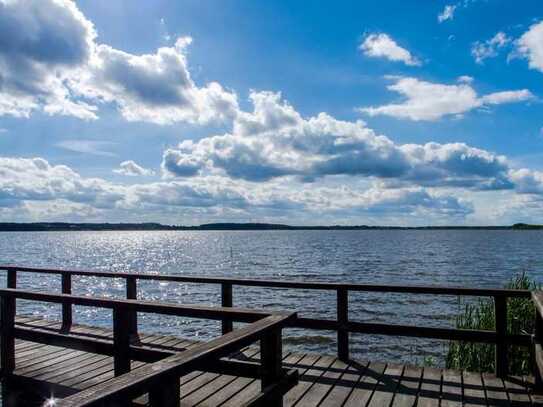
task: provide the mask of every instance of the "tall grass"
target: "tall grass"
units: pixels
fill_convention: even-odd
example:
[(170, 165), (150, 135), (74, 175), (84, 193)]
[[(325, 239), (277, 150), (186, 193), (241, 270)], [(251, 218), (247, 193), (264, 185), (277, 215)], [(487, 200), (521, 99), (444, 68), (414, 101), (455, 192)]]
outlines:
[[(481, 372), (494, 372), (495, 364), (494, 345), (490, 344), (469, 343), (454, 341), (450, 343), (448, 353), (446, 357), (446, 367), (452, 369), (460, 369)], [(463, 305), (463, 310), (456, 318), (456, 327), (461, 329), (495, 330), (495, 313), (493, 300), (489, 299), (476, 302), (470, 302)], [(509, 298), (507, 305), (507, 330), (509, 334), (532, 334), (534, 327), (534, 307), (530, 298)], [(528, 348), (517, 346), (508, 346), (509, 369), (511, 374), (515, 375), (530, 374), (530, 352)], [(521, 289), (536, 290), (540, 289), (540, 285), (530, 279), (526, 274), (522, 273), (511, 280), (505, 287), (511, 289)]]

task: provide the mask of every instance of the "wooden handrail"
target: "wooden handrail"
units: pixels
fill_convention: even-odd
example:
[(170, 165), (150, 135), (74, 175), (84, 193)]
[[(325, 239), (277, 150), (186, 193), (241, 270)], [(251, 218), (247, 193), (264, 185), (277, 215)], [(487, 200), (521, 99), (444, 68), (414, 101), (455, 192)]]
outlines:
[(532, 293), (532, 298), (535, 309), (535, 330), (533, 338), (533, 370), (536, 389), (540, 391), (543, 390), (543, 291), (537, 291)]
[[(66, 294), (49, 294), (10, 288), (0, 290), (0, 356), (3, 378), (10, 377), (15, 368), (15, 338), (83, 350), (112, 355), (114, 359), (114, 372), (116, 377), (123, 377), (130, 372), (131, 359), (150, 360), (154, 362), (145, 379), (153, 383), (160, 379), (160, 392), (165, 388), (171, 393), (168, 397), (168, 405), (179, 406), (179, 377), (197, 368), (206, 369), (209, 362), (211, 370), (223, 367), (227, 368), (232, 367), (226, 362), (219, 362), (216, 358), (226, 356), (260, 339), (263, 341), (261, 377), (263, 381), (263, 389), (273, 388), (275, 402), (269, 405), (279, 406), (286, 388), (282, 385), (284, 381), (284, 373), (281, 366), (282, 354), (280, 349), (282, 328), (296, 319), (296, 312), (268, 312), (227, 307), (192, 306), (133, 300), (121, 300), (85, 297)], [(130, 328), (132, 313), (141, 312), (199, 318), (245, 322), (250, 324), (217, 339), (197, 346), (193, 350), (182, 352), (184, 356), (131, 345)], [(31, 329), (16, 326), (15, 321), (16, 312), (15, 303), (16, 299), (62, 304), (63, 307), (77, 305), (113, 309), (113, 341), (96, 338), (82, 338), (60, 332), (56, 333), (37, 328)], [(141, 393), (150, 393), (150, 402), (152, 406), (163, 406), (165, 401), (162, 394), (144, 383), (126, 383), (126, 391), (137, 391)], [(125, 390), (120, 389), (111, 396), (116, 399), (120, 396), (124, 406), (130, 399), (123, 399)], [(234, 366), (253, 372), (252, 367), (239, 363)], [(95, 405), (92, 403), (82, 402), (73, 405)], [(291, 379), (289, 388), (295, 384)], [(161, 359), (166, 362), (155, 362)]]
[(254, 279), (243, 279), (216, 277), (187, 276), (144, 273), (74, 270), (28, 267), (12, 265), (0, 265), (0, 270), (63, 275), (65, 273), (73, 275), (128, 279), (133, 278), (140, 280), (164, 281), (186, 283), (217, 284), (228, 284), (239, 286), (322, 290), (331, 290), (346, 289), (350, 291), (404, 293), (461, 296), (476, 296), (491, 297), (498, 296), (530, 298), (531, 294), (529, 290), (477, 288), (407, 285), (365, 284), (351, 283), (313, 282), (285, 281)]
[[(296, 317), (295, 312), (287, 315), (272, 315), (222, 336), (214, 340), (201, 344), (189, 350), (176, 354), (154, 363), (117, 377), (101, 385), (95, 386), (59, 401), (57, 405), (61, 407), (67, 407), (100, 406), (109, 403), (117, 403), (122, 404), (148, 392), (151, 406), (179, 406), (179, 377), (195, 370), (206, 370), (206, 367), (219, 359), (256, 341), (261, 339), (262, 383), (262, 390), (271, 385), (280, 381), (283, 375), (281, 364), (282, 355), (280, 347), (281, 339), (281, 329), (287, 326), (288, 322)], [(283, 394), (275, 394), (272, 398), (273, 402), (267, 405), (279, 406)]]
[[(432, 338), (492, 343), (496, 344), (496, 373), (500, 376), (506, 375), (508, 366), (507, 353), (508, 345), (527, 345), (531, 340), (531, 335), (508, 335), (507, 330), (507, 298), (530, 298), (531, 294), (529, 290), (428, 286), (357, 284), (318, 282), (280, 281), (253, 279), (168, 275), (137, 273), (120, 273), (104, 271), (72, 270), (4, 265), (0, 269), (8, 271), (8, 287), (16, 288), (16, 272), (43, 273), (61, 275), (63, 280), (63, 292), (71, 291), (71, 276), (88, 276), (126, 279), (127, 299), (137, 299), (137, 280), (209, 284), (221, 285), (221, 304), (225, 309), (233, 305), (232, 286), (240, 286), (335, 291), (337, 299), (337, 320), (332, 320), (301, 318), (293, 322), (292, 327), (312, 329), (331, 329), (337, 332), (338, 358), (344, 361), (349, 360), (349, 333), (365, 333)], [(496, 331), (466, 330), (357, 322), (349, 320), (349, 292), (381, 292), (432, 295), (473, 296), (491, 297), (494, 301)], [(127, 328), (132, 335), (137, 335), (137, 312), (144, 312), (140, 309), (132, 309)], [(63, 325), (69, 329), (72, 320), (71, 305), (63, 305)], [(234, 318), (224, 317), (222, 321), (222, 334), (232, 332)]]

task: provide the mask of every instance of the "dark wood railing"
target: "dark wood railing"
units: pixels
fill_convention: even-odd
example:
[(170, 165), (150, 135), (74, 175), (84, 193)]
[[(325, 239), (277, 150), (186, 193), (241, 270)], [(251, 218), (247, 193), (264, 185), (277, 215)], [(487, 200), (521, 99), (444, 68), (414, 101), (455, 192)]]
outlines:
[[(127, 297), (134, 300), (137, 296), (137, 283), (141, 280), (163, 281), (185, 283), (215, 284), (221, 286), (221, 303), (223, 307), (233, 307), (232, 286), (241, 286), (332, 291), (336, 293), (337, 301), (337, 319), (305, 318), (299, 317), (289, 323), (291, 327), (337, 331), (337, 347), (338, 357), (342, 360), (349, 360), (349, 333), (356, 333), (400, 336), (487, 343), (495, 344), (496, 363), (495, 367), (497, 376), (505, 376), (508, 371), (507, 349), (509, 345), (531, 346), (532, 336), (528, 334), (510, 335), (507, 331), (507, 299), (515, 297), (530, 298), (531, 292), (527, 290), (469, 288), (461, 287), (418, 286), (361, 284), (352, 284), (317, 282), (276, 281), (253, 279), (244, 279), (135, 273), (121, 273), (101, 271), (69, 270), (12, 266), (0, 266), (0, 270), (7, 270), (7, 287), (16, 288), (16, 272), (23, 272), (57, 274), (63, 278), (62, 290), (66, 293), (71, 292), (71, 276), (88, 276), (126, 279)], [(468, 329), (442, 328), (352, 321), (349, 315), (349, 296), (350, 292), (369, 292), (422, 294), (435, 295), (486, 297), (493, 298), (495, 309), (495, 331)], [(63, 306), (63, 322), (67, 327), (72, 320), (71, 305)], [(232, 319), (225, 318), (222, 323), (223, 335), (232, 331)], [(131, 316), (130, 329), (131, 334), (137, 334), (137, 317), (135, 312)]]
[[(66, 399), (62, 404), (71, 406), (126, 405), (135, 397), (149, 392), (150, 406), (179, 406), (179, 377), (196, 369), (262, 379), (262, 391), (254, 401), (268, 400), (270, 405), (279, 406), (284, 393), (297, 383), (297, 373), (282, 370), (281, 330), (296, 318), (296, 313), (268, 312), (235, 308), (211, 307), (130, 300), (116, 300), (61, 294), (50, 294), (9, 288), (0, 290), (0, 356), (3, 381), (9, 382), (15, 368), (15, 339), (19, 339), (113, 356), (114, 372), (117, 380)], [(142, 312), (185, 317), (242, 322), (250, 324), (211, 341), (202, 343), (189, 350), (177, 353), (158, 350), (136, 344), (131, 340), (129, 328), (133, 314)], [(113, 316), (113, 340), (94, 338), (82, 338), (66, 332), (52, 332), (45, 329), (20, 327), (16, 322), (16, 299), (62, 304), (64, 310), (74, 305), (111, 309)], [(219, 360), (257, 341), (261, 342), (261, 366), (247, 362)], [(131, 369), (131, 360), (151, 362), (133, 374), (127, 376)]]
[(534, 347), (533, 352), (534, 359), (533, 364), (533, 369), (536, 389), (541, 391), (543, 388), (543, 316), (543, 291), (532, 292), (532, 297), (535, 308), (535, 330), (533, 340)]

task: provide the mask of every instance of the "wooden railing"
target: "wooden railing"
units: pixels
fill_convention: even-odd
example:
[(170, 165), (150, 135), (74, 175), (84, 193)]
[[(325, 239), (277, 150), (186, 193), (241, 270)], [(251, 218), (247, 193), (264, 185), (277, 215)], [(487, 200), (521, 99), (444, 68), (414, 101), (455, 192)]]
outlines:
[(543, 291), (532, 292), (532, 297), (535, 308), (535, 330), (533, 340), (533, 346), (534, 344), (533, 353), (534, 358), (533, 369), (536, 389), (540, 391), (543, 390), (543, 314)]
[[(15, 369), (15, 339), (19, 339), (113, 356), (114, 374), (120, 379), (105, 386), (98, 386), (82, 394), (67, 398), (62, 404), (72, 406), (113, 405), (127, 405), (130, 399), (149, 392), (150, 406), (179, 406), (179, 377), (196, 369), (262, 379), (262, 391), (254, 401), (268, 400), (270, 405), (279, 406), (284, 393), (297, 383), (297, 372), (287, 372), (282, 369), (281, 333), (283, 328), (296, 319), (296, 313), (267, 312), (234, 308), (209, 307), (129, 300), (116, 300), (76, 296), (65, 294), (49, 294), (12, 289), (0, 289), (0, 354), (2, 378), (8, 382)], [(176, 353), (153, 349), (132, 343), (128, 328), (132, 314), (142, 312), (185, 317), (236, 321), (250, 324), (208, 342), (202, 343), (189, 350)], [(20, 327), (16, 322), (16, 299), (60, 304), (64, 307), (76, 305), (111, 309), (113, 316), (113, 340), (94, 338), (83, 338), (64, 332), (50, 332), (45, 329)], [(261, 342), (261, 366), (247, 362), (219, 360), (257, 341)], [(131, 369), (131, 360), (151, 362), (132, 375), (127, 375)]]
[[(434, 339), (489, 343), (495, 344), (496, 359), (495, 366), (497, 376), (505, 376), (508, 371), (507, 349), (509, 345), (531, 346), (532, 338), (529, 334), (510, 335), (507, 331), (507, 299), (515, 297), (530, 298), (531, 294), (530, 290), (492, 289), (453, 287), (359, 284), (312, 282), (276, 281), (253, 279), (244, 279), (135, 273), (120, 273), (100, 271), (70, 270), (8, 266), (0, 266), (0, 270), (7, 270), (7, 287), (16, 288), (17, 272), (43, 273), (60, 275), (63, 281), (62, 290), (66, 293), (71, 292), (71, 276), (88, 276), (126, 279), (127, 297), (134, 300), (137, 296), (137, 283), (141, 280), (163, 281), (185, 283), (215, 284), (221, 286), (221, 303), (223, 307), (233, 307), (232, 286), (242, 286), (331, 291), (336, 292), (336, 319), (306, 318), (298, 317), (290, 323), (291, 327), (310, 329), (336, 331), (338, 358), (345, 361), (349, 359), (349, 333), (356, 333), (429, 338)], [(410, 325), (389, 324), (353, 321), (349, 315), (349, 294), (352, 292), (407, 293), (417, 295), (437, 295), (486, 297), (493, 298), (495, 309), (495, 331), (414, 326)], [(71, 306), (66, 304), (63, 308), (63, 323), (68, 327), (72, 320)], [(232, 320), (227, 317), (222, 322), (223, 334), (232, 331)], [(137, 316), (133, 312), (130, 324), (130, 332), (137, 335)]]

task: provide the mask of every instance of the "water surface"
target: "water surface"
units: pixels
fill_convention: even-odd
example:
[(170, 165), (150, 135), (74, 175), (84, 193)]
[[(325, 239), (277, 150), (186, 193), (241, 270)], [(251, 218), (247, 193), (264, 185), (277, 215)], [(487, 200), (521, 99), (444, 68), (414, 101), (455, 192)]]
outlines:
[[(0, 233), (0, 263), (111, 271), (257, 278), (277, 280), (482, 287), (499, 288), (513, 276), (524, 271), (538, 281), (543, 281), (543, 231), (372, 230), (367, 231), (214, 231), (76, 232), (48, 232)], [(350, 295), (350, 319), (360, 321), (450, 327), (461, 306), (458, 297), (402, 294), (354, 293)], [(296, 310), (303, 317), (335, 318), (335, 293), (320, 291), (234, 287), (234, 305), (251, 308)], [(441, 365), (448, 342), (354, 334), (351, 338), (351, 351), (354, 357), (376, 360), (421, 362), (423, 358), (431, 357)], [(149, 282), (140, 282), (139, 298), (185, 304), (220, 305), (220, 287), (211, 285)], [(140, 330), (172, 334), (199, 339), (207, 339), (219, 335), (219, 323), (185, 318), (150, 315), (140, 315)], [(288, 348), (331, 354), (335, 353), (335, 333), (324, 331), (287, 330), (285, 343)], [(92, 277), (73, 277), (74, 294), (124, 298), (124, 280)], [(60, 291), (60, 277), (20, 273), (19, 287), (44, 291)], [(111, 312), (76, 306), (74, 322), (111, 326)], [(18, 302), (18, 311), (58, 319), (60, 307), (37, 303)], [(0, 273), (0, 285), (5, 286), (5, 273)]]

